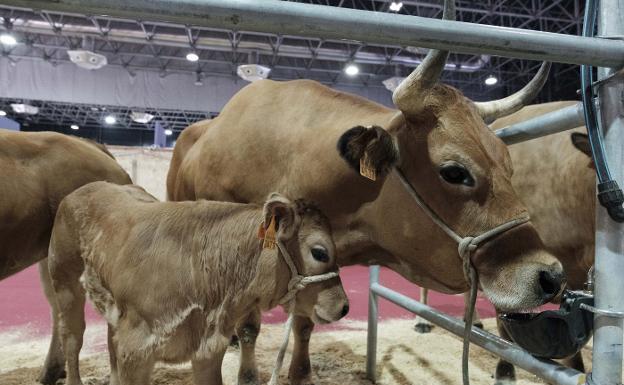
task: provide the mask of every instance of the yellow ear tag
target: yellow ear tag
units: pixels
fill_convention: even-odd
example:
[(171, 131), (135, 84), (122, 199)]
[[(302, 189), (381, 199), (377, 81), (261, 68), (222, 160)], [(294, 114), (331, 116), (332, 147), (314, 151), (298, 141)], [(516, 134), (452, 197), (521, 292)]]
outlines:
[(275, 219), (274, 215), (271, 219), (269, 226), (265, 229), (263, 224), (259, 233), (259, 238), (262, 231), (263, 247), (265, 249), (276, 249), (276, 228)]
[(375, 181), (377, 176), (376, 169), (372, 165), (369, 158), (367, 153), (365, 152), (362, 158), (360, 158), (360, 174), (365, 177), (371, 180)]

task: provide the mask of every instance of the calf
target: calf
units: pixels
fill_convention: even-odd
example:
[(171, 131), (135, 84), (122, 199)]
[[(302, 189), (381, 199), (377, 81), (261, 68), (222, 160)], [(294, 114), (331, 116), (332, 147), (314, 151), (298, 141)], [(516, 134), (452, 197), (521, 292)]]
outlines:
[[(132, 385), (148, 384), (155, 361), (176, 362), (191, 360), (196, 384), (221, 384), (221, 364), (225, 351), (237, 325), (252, 309), (267, 310), (291, 298), (294, 278), (337, 272), (335, 249), (328, 220), (316, 207), (303, 201), (292, 202), (276, 193), (271, 194), (263, 207), (243, 204), (205, 201), (187, 202), (159, 202), (138, 186), (119, 186), (97, 181), (79, 189), (64, 199), (58, 210), (50, 244), (49, 267), (60, 310), (60, 332), (68, 366), (67, 385), (81, 385), (78, 361), (85, 327), (84, 314), (85, 291), (109, 325), (109, 349), (111, 361), (111, 384)], [(347, 300), (339, 278), (335, 277), (303, 288), (295, 295), (291, 309), (294, 314), (311, 318), (319, 324), (339, 320), (348, 310)], [(273, 230), (278, 248), (264, 247), (256, 234), (267, 232), (266, 239)], [(287, 261), (294, 261), (294, 277)]]

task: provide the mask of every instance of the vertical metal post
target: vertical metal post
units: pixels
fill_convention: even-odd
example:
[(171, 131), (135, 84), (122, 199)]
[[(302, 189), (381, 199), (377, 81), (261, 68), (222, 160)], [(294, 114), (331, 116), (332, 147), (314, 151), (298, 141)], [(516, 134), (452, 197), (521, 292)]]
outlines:
[(154, 123), (154, 146), (162, 148), (166, 147), (166, 136), (164, 130), (163, 123), (157, 120)]
[[(604, 208), (597, 204), (595, 278), (595, 303), (597, 308), (624, 312), (624, 231), (624, 227), (611, 219)], [(610, 79), (598, 87), (599, 107), (605, 142), (605, 148), (612, 176), (621, 186), (624, 182), (624, 85), (621, 80)], [(621, 383), (622, 369), (622, 359), (623, 325), (621, 319), (596, 314), (594, 324), (593, 367), (589, 382), (598, 385), (615, 385)], [(598, 35), (620, 37), (624, 34), (624, 0), (601, 0), (599, 4), (598, 27)], [(600, 68), (598, 72), (599, 79), (604, 79), (618, 69)]]
[(367, 378), (374, 383), (376, 380), (376, 363), (377, 341), (378, 317), (378, 296), (370, 288), (374, 284), (379, 283), (379, 275), (380, 267), (376, 265), (369, 267), (369, 297), (368, 317), (367, 340), (367, 359), (366, 368)]
[(132, 181), (134, 184), (138, 184), (138, 163), (137, 159), (132, 159), (131, 167), (131, 177)]

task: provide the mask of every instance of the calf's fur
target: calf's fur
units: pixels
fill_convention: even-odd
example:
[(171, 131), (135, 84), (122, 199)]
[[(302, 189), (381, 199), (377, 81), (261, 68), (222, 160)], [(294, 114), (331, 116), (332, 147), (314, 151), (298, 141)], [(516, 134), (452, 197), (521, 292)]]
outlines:
[[(221, 384), (221, 362), (230, 338), (238, 322), (253, 309), (266, 310), (276, 306), (286, 292), (291, 273), (276, 249), (263, 249), (257, 235), (259, 226), (272, 217), (276, 218), (278, 239), (282, 241), (302, 275), (315, 275), (337, 270), (334, 245), (328, 221), (322, 213), (312, 205), (300, 201), (292, 202), (274, 192), (263, 207), (233, 203), (203, 201), (191, 202), (160, 202), (137, 186), (119, 186), (97, 181), (81, 188), (63, 199), (57, 214), (50, 244), (49, 267), (60, 310), (60, 331), (68, 365), (67, 385), (80, 385), (78, 358), (85, 326), (84, 315), (85, 289), (93, 303), (109, 323), (109, 349), (111, 357), (111, 385), (148, 385), (155, 361), (176, 362), (191, 360), (196, 384)], [(318, 322), (329, 322), (342, 318), (347, 300), (338, 277), (308, 286), (297, 294), (294, 309), (295, 314), (310, 317)], [(327, 262), (317, 261), (310, 250), (321, 247), (330, 258)]]

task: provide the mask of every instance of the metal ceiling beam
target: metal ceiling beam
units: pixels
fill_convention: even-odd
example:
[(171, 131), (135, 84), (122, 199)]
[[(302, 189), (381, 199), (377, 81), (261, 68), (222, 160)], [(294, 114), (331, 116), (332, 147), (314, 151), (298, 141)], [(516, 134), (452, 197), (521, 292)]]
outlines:
[(401, 15), (272, 0), (230, 0), (226, 2), (219, 0), (59, 0), (53, 2), (41, 0), (4, 0), (4, 4), (32, 9), (65, 12), (79, 12), (94, 15), (110, 15), (118, 17), (181, 23), (200, 26), (296, 35), (330, 39), (344, 39), (381, 44), (406, 45), (445, 49), (468, 54), (487, 54), (535, 60), (546, 60), (574, 64), (585, 64), (604, 67), (620, 67), (624, 65), (624, 42), (549, 33)]

